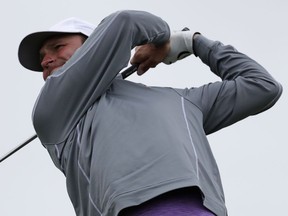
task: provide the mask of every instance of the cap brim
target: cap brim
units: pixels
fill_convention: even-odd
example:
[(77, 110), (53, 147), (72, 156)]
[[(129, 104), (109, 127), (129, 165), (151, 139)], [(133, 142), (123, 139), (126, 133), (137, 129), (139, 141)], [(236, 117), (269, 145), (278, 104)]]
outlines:
[(41, 32), (38, 32), (27, 35), (21, 42), (19, 46), (18, 53), (19, 62), (26, 68), (30, 70), (40, 72), (43, 70), (40, 63), (40, 58), (39, 51), (44, 42), (44, 41), (53, 36), (63, 34), (63, 32), (49, 31), (45, 31)]

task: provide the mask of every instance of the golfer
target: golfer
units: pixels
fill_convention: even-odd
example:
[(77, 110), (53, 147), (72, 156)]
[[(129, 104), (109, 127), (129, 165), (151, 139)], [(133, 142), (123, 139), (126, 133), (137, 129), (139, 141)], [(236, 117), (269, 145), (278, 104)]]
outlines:
[[(42, 72), (45, 83), (38, 97), (33, 110), (33, 124), (42, 144), (46, 147), (54, 163), (66, 176), (68, 193), (78, 216), (198, 216), (227, 215), (223, 190), (218, 169), (206, 136), (247, 117), (264, 111), (273, 106), (281, 95), (282, 87), (261, 65), (232, 47), (209, 39), (200, 33), (188, 30), (174, 32), (170, 30), (168, 24), (160, 18), (147, 12), (126, 10), (116, 12), (103, 19), (97, 27), (91, 24), (76, 18), (71, 18), (58, 23), (48, 31), (32, 33), (24, 38), (19, 47), (19, 60), (24, 67), (33, 71)], [(181, 89), (158, 87), (151, 87), (125, 80), (118, 73), (129, 64), (138, 65), (137, 73), (141, 75), (162, 62), (170, 64), (190, 55), (196, 56), (216, 74), (222, 81)], [(206, 71), (196, 72), (192, 69), (186, 68), (199, 76)], [(137, 47), (134, 55), (130, 58), (133, 47)], [(174, 76), (181, 76), (181, 71), (176, 71)], [(186, 79), (194, 79), (192, 75)]]

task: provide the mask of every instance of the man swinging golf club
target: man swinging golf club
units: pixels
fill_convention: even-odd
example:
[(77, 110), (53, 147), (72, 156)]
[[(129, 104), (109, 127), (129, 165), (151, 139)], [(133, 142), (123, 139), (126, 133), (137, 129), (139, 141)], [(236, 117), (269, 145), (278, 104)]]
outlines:
[[(265, 111), (276, 103), (282, 92), (282, 87), (262, 66), (244, 54), (239, 52), (231, 46), (227, 46), (217, 41), (210, 40), (201, 34), (190, 31), (171, 32), (167, 23), (160, 18), (147, 12), (126, 10), (116, 12), (108, 16), (97, 26), (75, 18), (65, 20), (52, 27), (49, 31), (32, 33), (24, 38), (19, 47), (19, 60), (24, 67), (33, 71), (41, 71), (45, 82), (33, 109), (33, 121), (36, 132), (42, 143), (47, 149), (54, 163), (66, 176), (68, 193), (78, 216), (146, 216), (227, 215), (220, 175), (206, 136), (247, 117)], [(137, 73), (141, 75), (162, 62), (169, 64), (193, 54), (202, 60), (222, 81), (184, 89), (150, 87), (125, 80), (117, 74), (129, 63), (139, 66)], [(203, 71), (197, 73), (191, 69), (191, 78), (201, 75)], [(130, 61), (130, 50), (137, 46), (135, 54)], [(177, 71), (174, 76), (181, 76), (181, 71)]]

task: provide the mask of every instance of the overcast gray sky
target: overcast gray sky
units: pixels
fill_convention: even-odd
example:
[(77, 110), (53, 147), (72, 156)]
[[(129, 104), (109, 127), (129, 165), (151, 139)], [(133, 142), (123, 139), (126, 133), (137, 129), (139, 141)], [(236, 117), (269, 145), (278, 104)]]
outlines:
[[(52, 0), (48, 1), (31, 0), (21, 1), (12, 0), (3, 2), (0, 9), (1, 39), (1, 83), (0, 87), (1, 109), (0, 115), (1, 127), (0, 157), (35, 133), (31, 121), (31, 112), (37, 96), (44, 82), (40, 73), (32, 72), (25, 69), (19, 64), (17, 56), (18, 45), (23, 37), (32, 32), (40, 30), (45, 30), (64, 18), (75, 16), (97, 24), (107, 15), (117, 10), (128, 9), (145, 10), (160, 16), (170, 24), (171, 29), (179, 30), (186, 26), (193, 30), (200, 32), (211, 39), (219, 40), (225, 44), (231, 44), (263, 65), (284, 86), (284, 92), (278, 103), (272, 108), (264, 113), (247, 119), (208, 137), (220, 169), (225, 192), (228, 211), (231, 216), (256, 216), (287, 215), (288, 173), (287, 140), (285, 136), (287, 132), (287, 113), (288, 107), (286, 90), (288, 86), (287, 64), (288, 60), (287, 50), (288, 28), (288, 2), (283, 0), (266, 1), (260, 0), (249, 0), (235, 1), (227, 0), (209, 1), (205, 0), (197, 1), (185, 0), (169, 1), (133, 1), (129, 0), (115, 1), (107, 0), (103, 1), (87, 0), (77, 1), (73, 0), (67, 1)], [(0, 164), (0, 215), (7, 216), (21, 215), (26, 216), (75, 215), (66, 191), (64, 175), (55, 168), (48, 154), (37, 139), (8, 159)], [(219, 80), (200, 60), (194, 57), (190, 57), (171, 66), (160, 65), (145, 76), (139, 77), (133, 75), (128, 79), (151, 85), (182, 87), (198, 86), (210, 82)]]

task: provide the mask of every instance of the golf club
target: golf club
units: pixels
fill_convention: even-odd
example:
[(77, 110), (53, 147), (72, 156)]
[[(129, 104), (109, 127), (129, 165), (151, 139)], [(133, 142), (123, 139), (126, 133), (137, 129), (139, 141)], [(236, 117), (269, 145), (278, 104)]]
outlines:
[[(2, 157), (0, 159), (0, 163), (19, 150), (32, 141), (37, 138), (37, 135), (36, 134), (34, 135), (12, 150)], [(132, 65), (122, 72), (121, 73), (123, 79), (127, 78), (129, 76), (137, 70), (138, 66), (139, 65)]]

